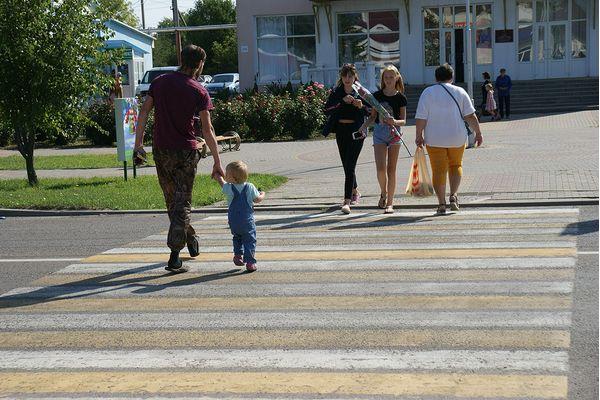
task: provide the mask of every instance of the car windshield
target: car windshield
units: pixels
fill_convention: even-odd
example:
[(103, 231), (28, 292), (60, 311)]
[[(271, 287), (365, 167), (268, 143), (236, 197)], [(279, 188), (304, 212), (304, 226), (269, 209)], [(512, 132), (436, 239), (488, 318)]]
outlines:
[(159, 76), (166, 73), (172, 72), (173, 71), (165, 70), (150, 70), (145, 73), (141, 83), (144, 84), (149, 84), (155, 79)]
[(214, 76), (212, 82), (210, 83), (224, 83), (233, 82), (234, 80), (234, 76), (229, 74), (230, 75), (220, 75)]

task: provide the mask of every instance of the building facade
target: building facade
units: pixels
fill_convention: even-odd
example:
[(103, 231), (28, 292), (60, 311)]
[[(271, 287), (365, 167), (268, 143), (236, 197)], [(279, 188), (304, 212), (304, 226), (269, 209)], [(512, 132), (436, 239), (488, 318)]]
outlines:
[[(434, 81), (434, 68), (446, 61), (455, 67), (457, 82), (466, 80), (467, 34), (466, 2), (453, 0), (278, 0), (237, 0), (238, 46), (241, 89), (251, 87), (255, 81), (261, 86), (272, 82), (293, 83), (310, 80), (333, 84), (340, 66), (347, 62), (356, 64), (365, 82), (373, 88), (382, 65), (391, 64), (398, 66), (408, 84), (428, 84)], [(479, 81), (482, 72), (487, 71), (494, 77), (501, 68), (506, 68), (513, 80), (598, 76), (598, 6), (596, 0), (477, 0), (470, 3), (471, 20), (470, 27), (473, 77)]]
[(154, 46), (154, 37), (146, 34), (128, 25), (113, 19), (111, 19), (104, 23), (110, 30), (112, 36), (105, 41), (104, 48), (120, 48), (124, 50), (124, 63), (118, 66), (112, 66), (111, 69), (117, 68), (121, 75), (121, 80), (124, 97), (134, 97), (136, 87), (143, 76), (146, 70), (151, 69), (153, 65), (152, 50)]

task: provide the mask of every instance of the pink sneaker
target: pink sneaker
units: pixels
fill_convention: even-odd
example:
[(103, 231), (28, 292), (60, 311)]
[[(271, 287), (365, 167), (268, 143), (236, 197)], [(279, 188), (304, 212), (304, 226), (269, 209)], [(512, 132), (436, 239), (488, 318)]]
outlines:
[(358, 192), (354, 193), (353, 193), (351, 197), (351, 201), (350, 204), (352, 205), (356, 205), (358, 204), (361, 197), (361, 194)]
[(243, 266), (244, 264), (243, 260), (243, 256), (241, 255), (234, 255), (233, 259), (233, 263), (237, 266)]
[(250, 262), (246, 264), (246, 270), (249, 272), (253, 272), (257, 270), (257, 267), (255, 263), (252, 263)]

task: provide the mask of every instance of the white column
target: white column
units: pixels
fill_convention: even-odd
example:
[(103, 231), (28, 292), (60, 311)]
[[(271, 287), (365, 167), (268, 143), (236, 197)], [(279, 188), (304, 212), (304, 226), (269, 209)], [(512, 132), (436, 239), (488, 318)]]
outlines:
[(470, 0), (466, 0), (466, 40), (467, 52), (466, 54), (467, 66), (466, 70), (467, 74), (467, 90), (470, 98), (473, 102), (473, 79), (472, 56), (472, 42), (471, 25), (471, 21)]

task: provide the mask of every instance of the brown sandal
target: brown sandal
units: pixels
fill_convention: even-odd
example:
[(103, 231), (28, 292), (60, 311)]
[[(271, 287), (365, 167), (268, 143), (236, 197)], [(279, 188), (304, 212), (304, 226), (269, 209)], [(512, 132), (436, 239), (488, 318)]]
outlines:
[(450, 209), (453, 211), (459, 211), (459, 205), (458, 198), (456, 194), (454, 194), (449, 197), (449, 201)]

